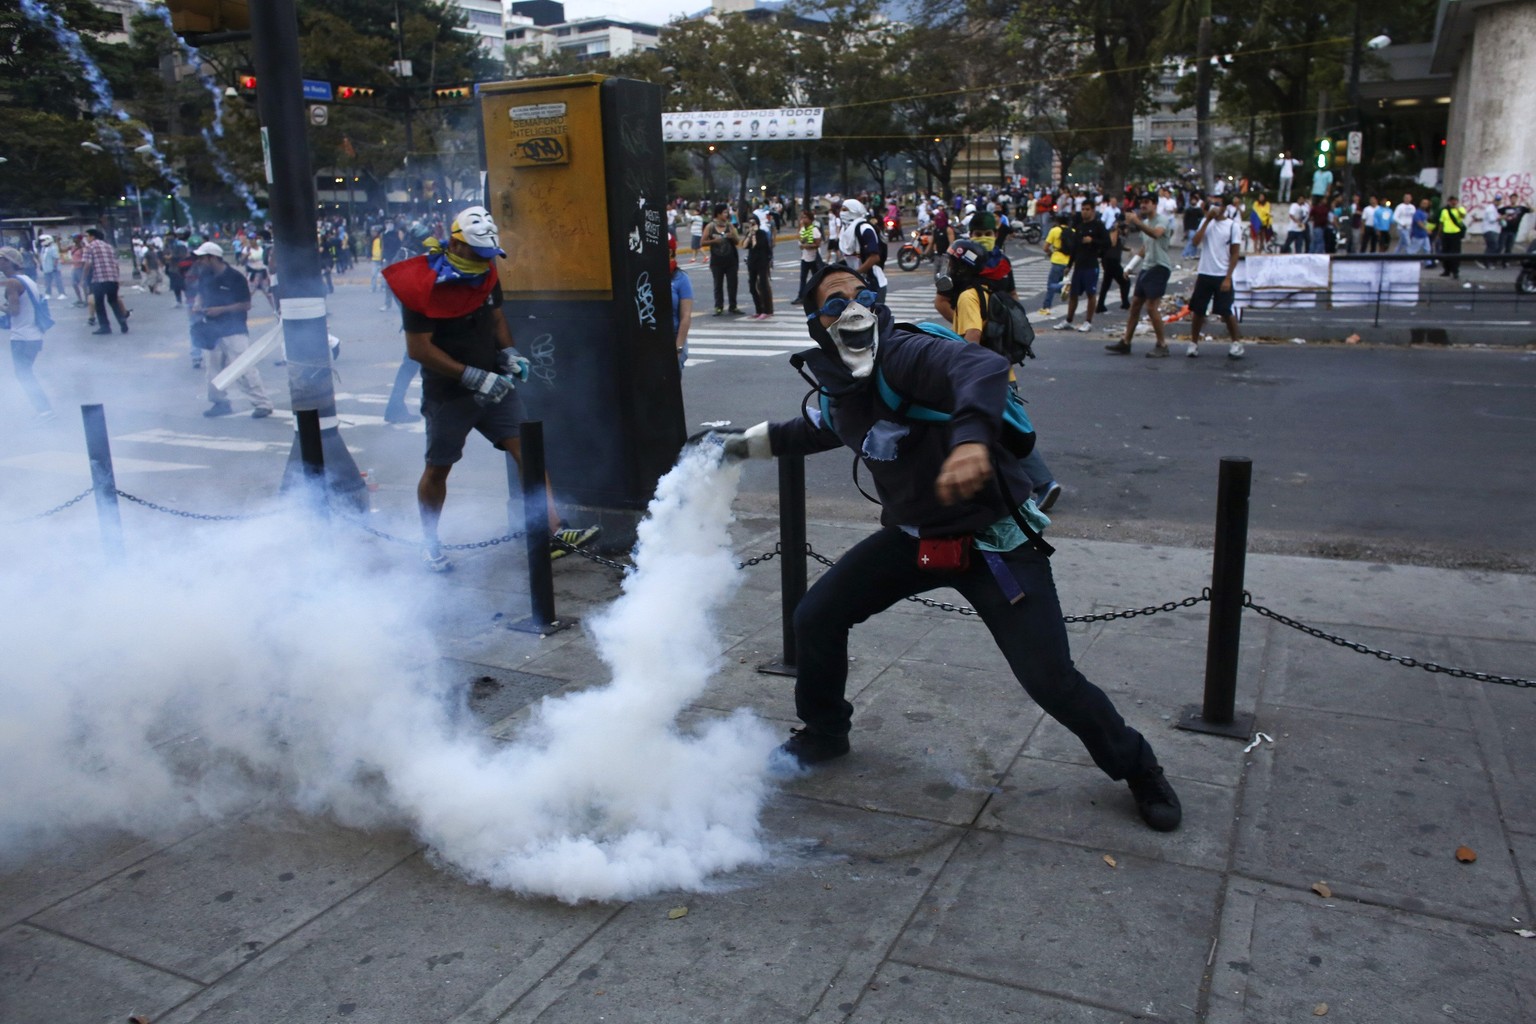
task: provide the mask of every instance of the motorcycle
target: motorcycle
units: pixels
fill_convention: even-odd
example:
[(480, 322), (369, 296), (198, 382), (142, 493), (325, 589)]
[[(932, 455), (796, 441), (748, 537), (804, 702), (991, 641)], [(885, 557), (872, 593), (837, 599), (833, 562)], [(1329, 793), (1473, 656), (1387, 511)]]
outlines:
[(895, 218), (886, 217), (883, 221), (887, 241), (896, 241), (902, 239), (902, 232), (900, 220)]
[(901, 269), (909, 272), (915, 270), (923, 260), (933, 261), (935, 257), (932, 246), (933, 234), (931, 228), (912, 231), (912, 241), (904, 243), (898, 254), (897, 262)]
[(1031, 245), (1038, 244), (1043, 236), (1043, 226), (1038, 220), (1029, 219), (1016, 226), (1014, 232), (1022, 237), (1026, 243)]
[(1536, 295), (1536, 245), (1527, 250), (1526, 258), (1520, 263), (1520, 269), (1515, 282), (1515, 289), (1517, 293), (1524, 295)]

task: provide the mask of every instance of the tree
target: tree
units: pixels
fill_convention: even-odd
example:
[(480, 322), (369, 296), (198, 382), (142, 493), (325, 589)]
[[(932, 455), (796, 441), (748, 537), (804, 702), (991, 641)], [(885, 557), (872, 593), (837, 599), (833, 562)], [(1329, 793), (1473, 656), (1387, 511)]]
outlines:
[(88, 158), (80, 144), (97, 140), (95, 117), (112, 112), (111, 87), (105, 78), (97, 79), (96, 88), (51, 28), (54, 22), (78, 37), (86, 58), (94, 65), (108, 59), (118, 47), (98, 40), (95, 35), (116, 29), (117, 18), (86, 0), (35, 0), (43, 19), (34, 18), (14, 4), (0, 8), (0, 102), (7, 108), (6, 163), (0, 165), (0, 203), (11, 213), (54, 214), (67, 206), (118, 195), (123, 178), (119, 163), (111, 158)]

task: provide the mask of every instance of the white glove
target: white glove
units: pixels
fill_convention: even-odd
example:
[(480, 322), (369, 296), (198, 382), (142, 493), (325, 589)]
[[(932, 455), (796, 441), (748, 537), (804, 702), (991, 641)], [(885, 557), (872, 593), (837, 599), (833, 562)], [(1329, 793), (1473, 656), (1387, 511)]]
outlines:
[(461, 375), (461, 384), (475, 393), (475, 400), (482, 405), (496, 404), (514, 389), (514, 379), (507, 375), (493, 374), (488, 371), (475, 367), (466, 367)]
[(763, 421), (742, 432), (726, 434), (723, 438), (723, 453), (726, 460), (739, 461), (750, 459), (766, 459), (772, 457), (771, 442), (769, 436), (769, 425), (767, 421)]
[(503, 348), (498, 351), (498, 367), (503, 373), (513, 376), (520, 382), (525, 382), (529, 379), (531, 363), (527, 359), (519, 355), (512, 348)]

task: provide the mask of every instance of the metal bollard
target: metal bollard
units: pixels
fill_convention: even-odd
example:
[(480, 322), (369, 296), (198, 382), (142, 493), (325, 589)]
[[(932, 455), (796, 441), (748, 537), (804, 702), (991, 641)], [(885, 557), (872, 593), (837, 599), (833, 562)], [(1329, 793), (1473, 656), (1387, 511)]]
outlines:
[(550, 554), (551, 537), (548, 522), (549, 504), (542, 421), (525, 421), (521, 427), (522, 487), (531, 613), (529, 617), (509, 623), (509, 629), (546, 636), (572, 626), (576, 619), (559, 619), (556, 615)]
[(326, 491), (325, 470), (319, 410), (310, 409), (295, 411), (296, 431), (306, 493), (305, 498), (320, 516), (328, 515), (328, 497)]
[(787, 455), (778, 458), (779, 490), (781, 594), (783, 622), (783, 661), (762, 664), (757, 671), (767, 674), (794, 676), (797, 671), (797, 658), (793, 619), (794, 613), (807, 588), (807, 571), (805, 505), (805, 464), (803, 456)]
[(1231, 456), (1221, 458), (1214, 545), (1204, 698), (1202, 706), (1187, 705), (1178, 724), (1179, 728), (1245, 740), (1252, 732), (1253, 714), (1234, 714), (1243, 602), (1247, 533), (1252, 470), (1250, 458)]
[(120, 512), (103, 405), (92, 404), (81, 407), (87, 449), (104, 550), (111, 560), (120, 560), (124, 553)]

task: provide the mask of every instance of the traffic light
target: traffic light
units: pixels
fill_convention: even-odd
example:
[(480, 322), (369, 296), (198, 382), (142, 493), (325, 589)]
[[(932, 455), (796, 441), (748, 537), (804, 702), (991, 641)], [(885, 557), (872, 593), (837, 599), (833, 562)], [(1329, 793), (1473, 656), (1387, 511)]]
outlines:
[(1321, 169), (1325, 169), (1328, 165), (1330, 161), (1333, 142), (1331, 138), (1321, 138), (1317, 144), (1316, 168)]
[(467, 98), (471, 92), (469, 86), (455, 86), (436, 89), (435, 94), (440, 99), (458, 99)]
[(246, 74), (239, 76), (238, 80), (239, 88), (245, 92), (255, 92), (257, 85), (257, 79), (255, 75)]
[(347, 86), (340, 86), (337, 90), (338, 99), (349, 100), (364, 99), (372, 97), (375, 91), (373, 87)]

